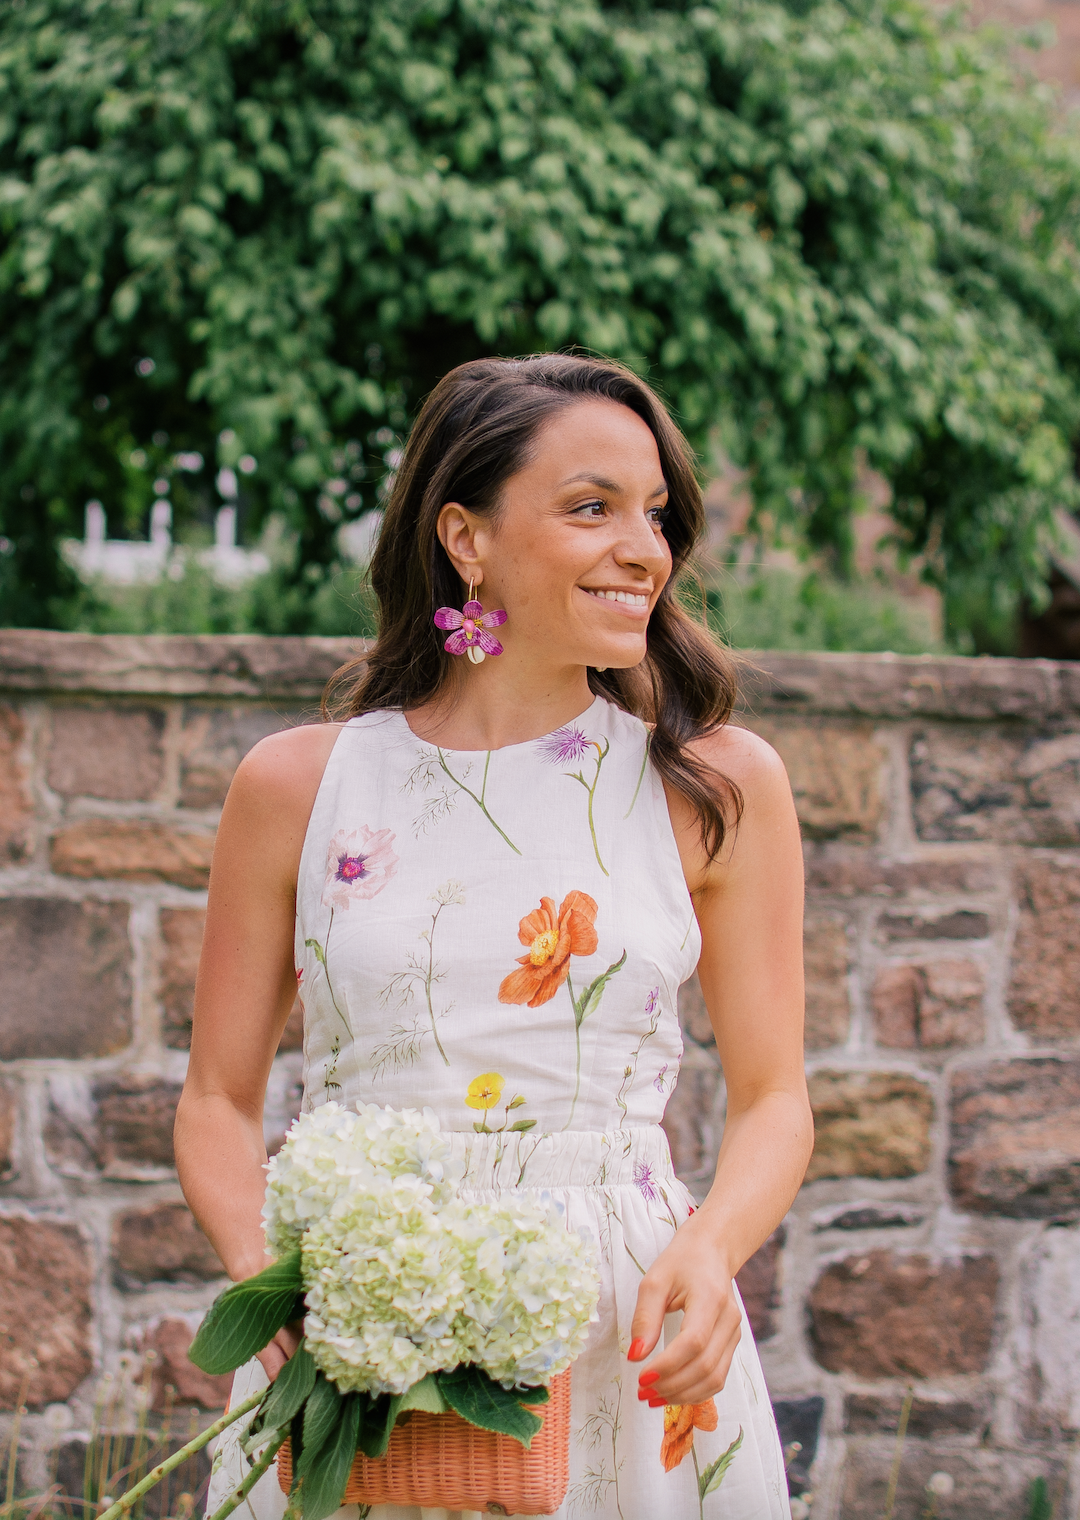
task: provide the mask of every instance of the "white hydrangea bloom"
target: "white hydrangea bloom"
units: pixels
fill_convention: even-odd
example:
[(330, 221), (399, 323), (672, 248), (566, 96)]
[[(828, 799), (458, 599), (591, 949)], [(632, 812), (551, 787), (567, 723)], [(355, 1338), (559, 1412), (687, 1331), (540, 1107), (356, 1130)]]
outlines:
[(299, 1245), (305, 1228), (326, 1213), (333, 1203), (353, 1186), (376, 1176), (415, 1175), (431, 1185), (437, 1205), (454, 1195), (456, 1181), (448, 1175), (444, 1162), (449, 1146), (431, 1109), (395, 1111), (372, 1104), (361, 1106), (354, 1112), (333, 1101), (300, 1116), (291, 1126), (281, 1149), (267, 1165), (268, 1182), (263, 1211), (267, 1248), (275, 1257)]
[(303, 1269), (308, 1309), (305, 1325), (306, 1343), (318, 1367), (343, 1390), (402, 1393), (427, 1373), (459, 1362), (454, 1329), (464, 1291), (463, 1255), (454, 1231), (444, 1227), (443, 1213), (461, 1207), (453, 1201), (440, 1210), (433, 1205), (431, 1185), (409, 1174), (390, 1179), (379, 1178), (361, 1183), (304, 1233)]
[(341, 1390), (402, 1393), (429, 1372), (474, 1362), (505, 1386), (546, 1384), (584, 1349), (589, 1324), (597, 1319), (598, 1279), (594, 1251), (578, 1235), (566, 1229), (550, 1199), (515, 1195), (496, 1204), (466, 1203), (456, 1195), (457, 1180), (445, 1163), (448, 1145), (433, 1114), (363, 1106), (356, 1113), (329, 1102), (297, 1120), (278, 1155), (269, 1163), (265, 1217), (268, 1248), (278, 1253), (300, 1244), (308, 1312), (305, 1322), (306, 1343), (317, 1365)]
[(550, 1200), (518, 1196), (480, 1211), (487, 1217), (488, 1240), (475, 1256), (481, 1289), (467, 1306), (473, 1334), (463, 1339), (461, 1361), (473, 1361), (505, 1386), (547, 1384), (585, 1349), (589, 1325), (597, 1320), (599, 1284), (594, 1252), (578, 1233), (566, 1230)]

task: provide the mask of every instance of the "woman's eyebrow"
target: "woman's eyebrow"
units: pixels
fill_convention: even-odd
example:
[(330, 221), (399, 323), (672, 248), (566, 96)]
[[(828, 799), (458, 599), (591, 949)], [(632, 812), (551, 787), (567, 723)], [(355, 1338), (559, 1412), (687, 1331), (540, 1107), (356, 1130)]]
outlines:
[[(614, 493), (621, 493), (623, 488), (618, 482), (587, 472), (583, 472), (566, 479), (560, 483), (559, 489), (577, 483), (590, 483), (603, 490)], [(650, 494), (649, 499), (668, 492), (669, 488), (666, 482), (662, 482)]]

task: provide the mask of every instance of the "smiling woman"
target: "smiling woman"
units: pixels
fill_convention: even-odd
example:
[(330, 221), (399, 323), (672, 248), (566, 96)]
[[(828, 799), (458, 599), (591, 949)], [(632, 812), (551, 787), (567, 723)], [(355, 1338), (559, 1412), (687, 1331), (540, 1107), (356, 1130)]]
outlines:
[[(553, 1200), (565, 1225), (597, 1243), (601, 1286), (599, 1318), (572, 1369), (568, 1493), (557, 1514), (611, 1519), (787, 1520), (783, 1461), (753, 1340), (732, 1278), (786, 1212), (809, 1157), (811, 1126), (802, 1068), (801, 849), (789, 786), (773, 750), (728, 720), (736, 690), (730, 657), (678, 607), (673, 586), (703, 527), (700, 494), (686, 445), (655, 394), (630, 372), (606, 361), (553, 355), (465, 364), (441, 380), (416, 421), (388, 506), (371, 575), (382, 613), (378, 640), (364, 660), (339, 673), (327, 703), (336, 720), (264, 739), (241, 764), (224, 810), (212, 875), (189, 1074), (177, 1121), (177, 1155), (188, 1200), (235, 1278), (263, 1268), (261, 1104), (270, 1059), (300, 978), (305, 1008), (305, 1110), (331, 1101), (431, 1111), (472, 1206), (520, 1195)], [(727, 1079), (728, 1115), (714, 1186), (698, 1210), (675, 1176), (660, 1121), (679, 1066), (678, 987), (697, 967)], [(277, 1374), (297, 1348), (299, 1328), (286, 1328), (235, 1379), (234, 1403)], [(219, 1503), (246, 1472), (238, 1436), (220, 1447), (212, 1499)], [(250, 1496), (257, 1520), (278, 1520), (284, 1499), (268, 1478)], [(419, 1508), (375, 1506), (371, 1520), (419, 1520)], [(493, 626), (482, 664), (459, 659)]]

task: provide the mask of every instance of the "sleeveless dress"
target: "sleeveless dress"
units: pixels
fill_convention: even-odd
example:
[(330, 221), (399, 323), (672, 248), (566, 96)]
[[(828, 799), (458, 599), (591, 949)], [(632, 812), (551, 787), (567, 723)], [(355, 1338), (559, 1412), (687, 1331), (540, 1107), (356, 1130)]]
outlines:
[[(461, 1194), (487, 1200), (506, 1189), (541, 1190), (564, 1206), (567, 1226), (592, 1233), (601, 1257), (600, 1318), (572, 1372), (571, 1483), (559, 1520), (788, 1520), (787, 1486), (775, 1423), (747, 1319), (724, 1390), (707, 1404), (654, 1410), (637, 1400), (638, 1365), (626, 1360), (640, 1279), (692, 1210), (691, 1196), (674, 1175), (661, 1119), (678, 1073), (682, 1048), (676, 992), (698, 963), (700, 937), (658, 774), (648, 760), (648, 732), (642, 723), (598, 697), (582, 716), (546, 737), (488, 752), (451, 751), (416, 739), (402, 713), (370, 712), (344, 725), (325, 769), (303, 848), (297, 894), (296, 961), (305, 1011), (304, 1108), (333, 1100), (434, 1109), (466, 1171)], [(215, 1457), (209, 1512), (244, 1475), (236, 1427), (229, 1428)], [(285, 1503), (271, 1470), (248, 1501), (257, 1520), (279, 1520)], [(449, 1512), (376, 1506), (370, 1520), (444, 1520)], [(266, 1379), (257, 1361), (237, 1372), (232, 1399), (245, 1397)], [(665, 1323), (665, 1342), (679, 1329), (677, 1313)]]

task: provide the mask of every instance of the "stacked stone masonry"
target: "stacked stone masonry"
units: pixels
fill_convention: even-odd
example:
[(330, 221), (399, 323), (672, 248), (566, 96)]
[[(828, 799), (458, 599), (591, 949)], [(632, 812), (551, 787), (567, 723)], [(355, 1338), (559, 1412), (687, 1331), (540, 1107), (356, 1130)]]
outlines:
[[(1056, 1517), (1080, 1516), (1080, 666), (1029, 661), (762, 654), (745, 670), (742, 721), (774, 743), (787, 764), (807, 845), (807, 1064), (817, 1137), (807, 1181), (786, 1221), (739, 1275), (787, 1442), (792, 1490), (810, 1496), (814, 1520), (875, 1520), (883, 1513), (902, 1407), (910, 1406), (894, 1519), (991, 1520), (1028, 1516), (1032, 1481), (1044, 1478)], [(0, 631), (0, 1299), (0, 1443), (22, 1399), (19, 1480), (31, 1490), (81, 1449), (103, 1378), (149, 1380), (155, 1409), (177, 1400), (207, 1421), (228, 1388), (186, 1361), (191, 1332), (221, 1283), (220, 1264), (183, 1203), (173, 1167), (170, 1127), (187, 1060), (193, 990), (215, 825), (235, 765), (264, 734), (317, 717), (322, 684), (356, 648), (337, 640), (107, 637)], [(681, 1000), (687, 1058), (666, 1122), (679, 1171), (698, 1194), (706, 1191), (724, 1117), (723, 1077), (701, 991), (689, 983)], [(268, 1145), (277, 1144), (299, 1101), (302, 1028), (293, 1016), (274, 1064), (264, 1117)], [(925, 1484), (938, 1472), (952, 1477), (952, 1493), (930, 1501)]]

